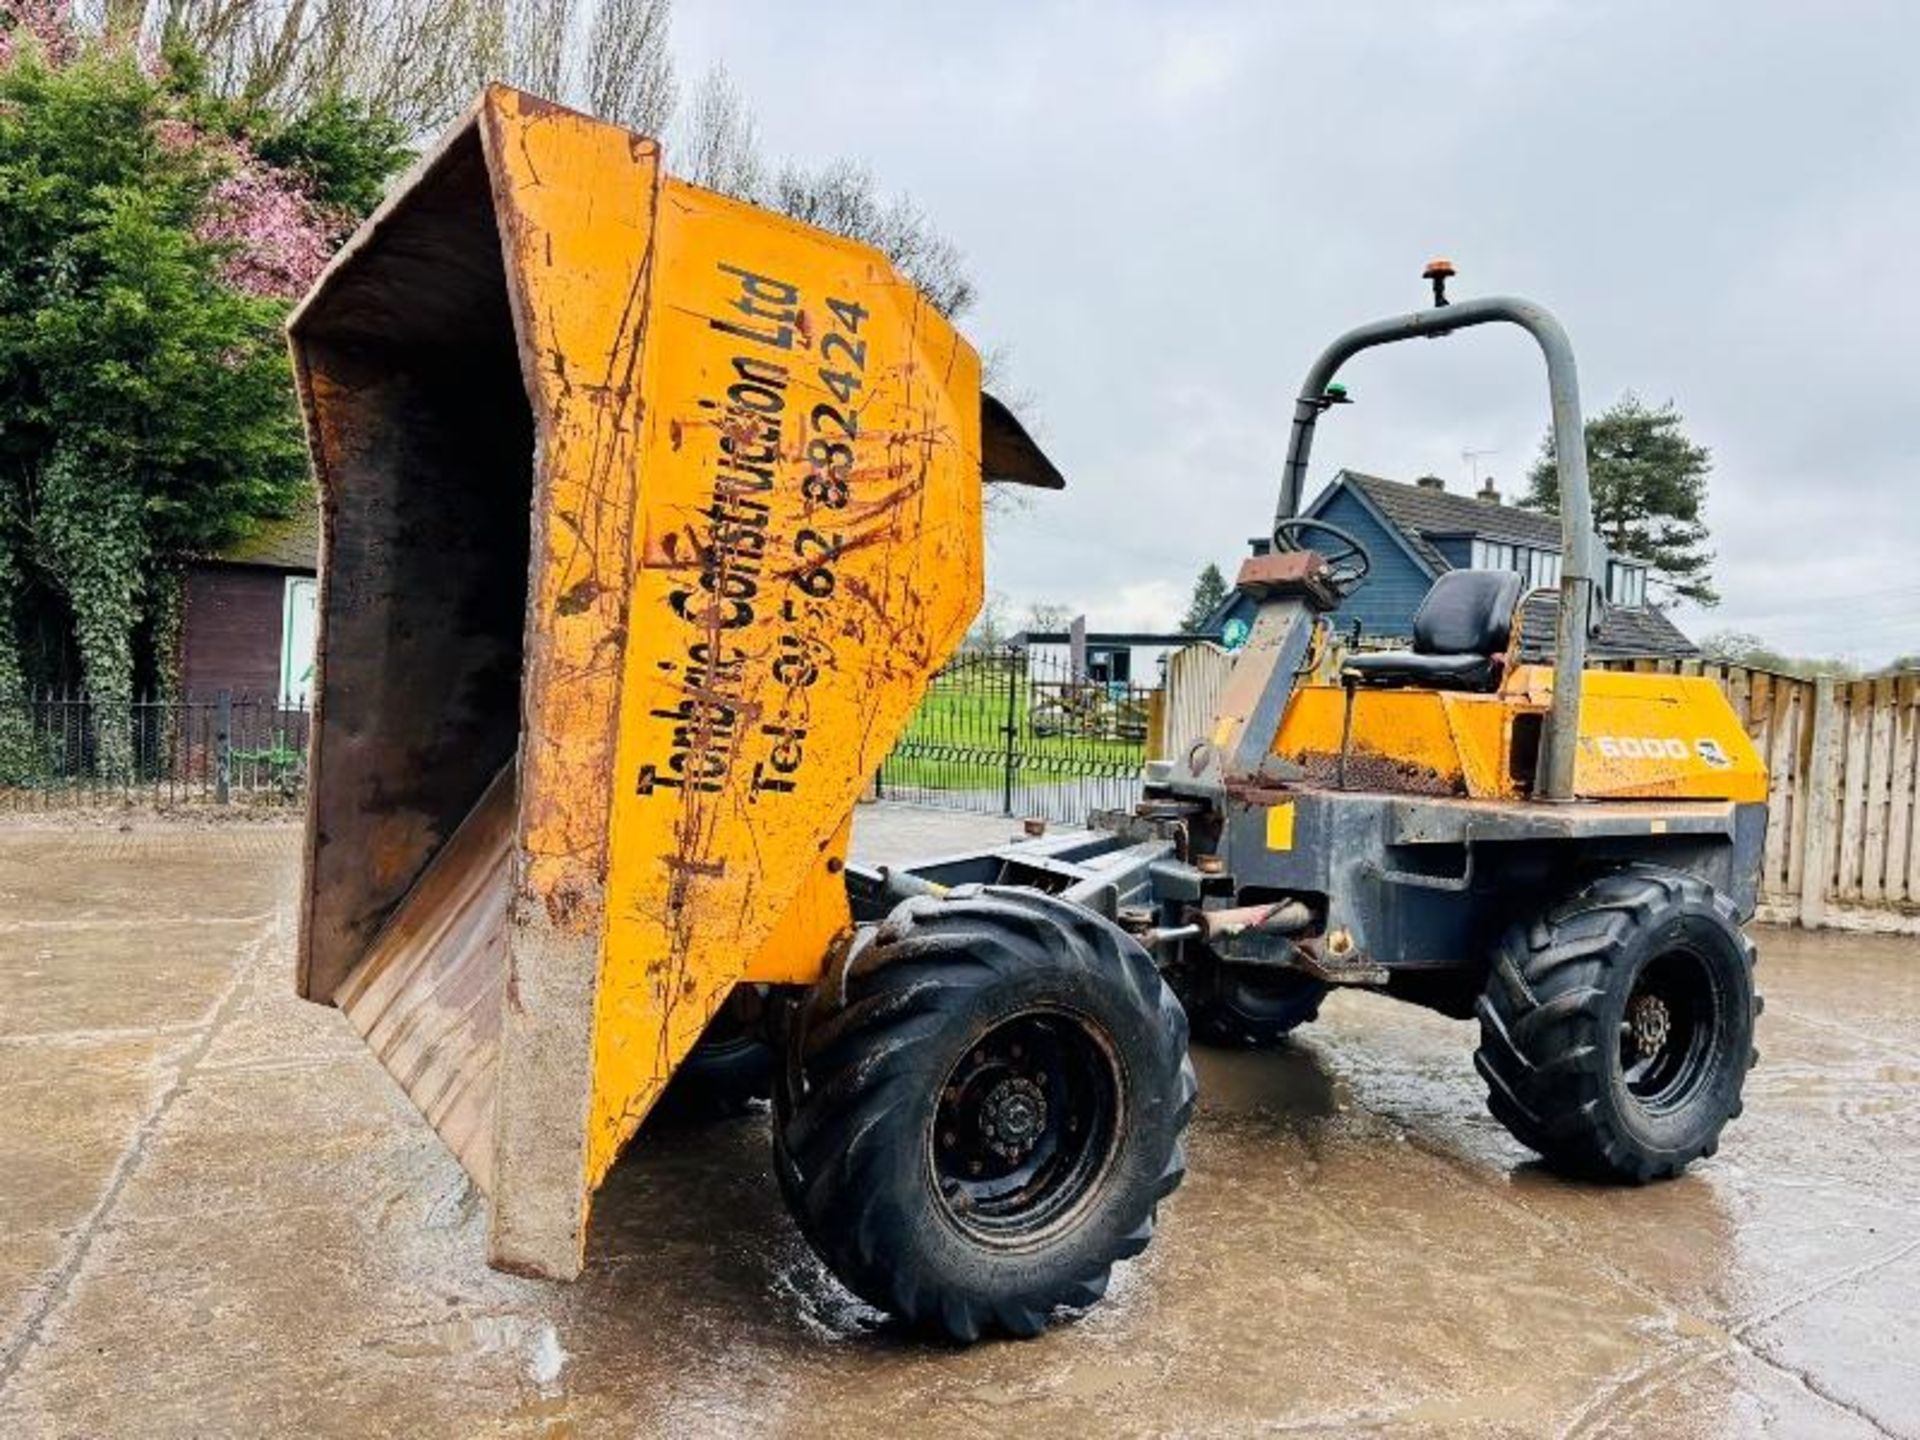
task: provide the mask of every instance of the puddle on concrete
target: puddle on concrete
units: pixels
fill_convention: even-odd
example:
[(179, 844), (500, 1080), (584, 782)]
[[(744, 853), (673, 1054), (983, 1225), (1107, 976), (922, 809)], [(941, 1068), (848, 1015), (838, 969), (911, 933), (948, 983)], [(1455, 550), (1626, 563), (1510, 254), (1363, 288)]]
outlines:
[[(770, 1170), (764, 1117), (640, 1139), (597, 1202), (586, 1274), (572, 1286), (521, 1281), (485, 1270), (485, 1205), (370, 1058), (354, 1053), (290, 1072), (208, 1067), (169, 1114), (41, 1342), (0, 1391), (0, 1434), (902, 1434), (1215, 1435), (1401, 1425), (1416, 1433), (1780, 1435), (1920, 1432), (1920, 944), (1763, 933), (1761, 1066), (1719, 1156), (1676, 1183), (1626, 1191), (1573, 1183), (1545, 1171), (1488, 1119), (1471, 1065), (1472, 1028), (1365, 997), (1337, 996), (1299, 1042), (1267, 1054), (1204, 1051), (1188, 1184), (1163, 1207), (1155, 1245), (1117, 1272), (1106, 1303), (1030, 1342), (961, 1349), (920, 1343), (841, 1290), (813, 1260), (784, 1212)], [(244, 1050), (300, 1063), (341, 1020), (286, 996), (286, 957), (236, 945), (234, 928), (144, 927), (141, 910), (170, 915), (212, 884), (231, 914), (267, 903), (236, 876), (236, 856), (213, 845), (148, 869), (61, 864), (60, 906), (116, 914), (110, 964), (69, 964), (86, 935), (0, 934), (0, 985), (14, 977), (4, 1056), (23, 1077), (0, 1110), (0, 1151), (29, 1158), (0, 1176), (0, 1227), (27, 1237), (63, 1234), (86, 1210), (145, 1103), (151, 1041), (108, 1068), (106, 1047), (36, 1034), (57, 1018), (67, 1036), (126, 1009), (129, 991), (190, 961), (223, 987), (237, 966), (260, 965)], [(45, 1263), (0, 1256), (0, 1298), (31, 1292)], [(53, 966), (73, 983), (28, 1015), (23, 975)], [(287, 884), (298, 855), (290, 838), (256, 890)], [(48, 864), (15, 844), (0, 872), (35, 874)], [(152, 1336), (190, 1336), (156, 1357)]]
[(557, 1395), (569, 1358), (554, 1325), (545, 1318), (522, 1315), (487, 1315), (424, 1324), (377, 1342), (379, 1351), (400, 1360), (442, 1359), (456, 1363), (504, 1357), (514, 1362), (525, 1379), (543, 1395)]

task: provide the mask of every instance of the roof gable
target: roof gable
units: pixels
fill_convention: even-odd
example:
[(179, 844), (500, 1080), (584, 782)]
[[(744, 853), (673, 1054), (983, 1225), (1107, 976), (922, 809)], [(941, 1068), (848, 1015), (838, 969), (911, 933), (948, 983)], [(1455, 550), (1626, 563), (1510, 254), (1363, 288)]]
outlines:
[(1429, 578), (1434, 578), (1452, 567), (1442, 555), (1416, 530), (1399, 523), (1370, 496), (1366, 490), (1353, 482), (1356, 478), (1352, 472), (1341, 470), (1331, 484), (1321, 491), (1305, 509), (1305, 517), (1320, 518), (1339, 495), (1347, 494), (1365, 510)]
[[(1557, 516), (1441, 490), (1431, 489), (1343, 469), (1337, 479), (1362, 496), (1394, 526), (1429, 550), (1425, 536), (1465, 536), (1558, 552), (1561, 547), (1561, 525)], [(1452, 568), (1434, 551), (1441, 570)]]

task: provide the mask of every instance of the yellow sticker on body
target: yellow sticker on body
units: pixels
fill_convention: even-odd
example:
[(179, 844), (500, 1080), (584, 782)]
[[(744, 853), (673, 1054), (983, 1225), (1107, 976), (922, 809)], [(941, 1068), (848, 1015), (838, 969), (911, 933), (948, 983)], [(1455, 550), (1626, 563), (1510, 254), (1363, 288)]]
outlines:
[(1271, 806), (1268, 810), (1266, 824), (1266, 843), (1270, 851), (1291, 851), (1294, 843), (1295, 806), (1292, 801)]

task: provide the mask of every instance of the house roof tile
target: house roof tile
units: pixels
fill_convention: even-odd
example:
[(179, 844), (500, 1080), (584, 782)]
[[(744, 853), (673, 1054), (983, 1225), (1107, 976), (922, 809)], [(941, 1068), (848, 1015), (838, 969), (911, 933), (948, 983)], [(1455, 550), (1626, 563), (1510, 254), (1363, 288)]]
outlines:
[[(1556, 516), (1437, 489), (1431, 489), (1352, 471), (1342, 471), (1343, 476), (1407, 535), (1424, 543), (1430, 536), (1459, 535), (1559, 551), (1562, 529)], [(1431, 545), (1426, 545), (1441, 569), (1451, 568)]]
[[(1590, 642), (1589, 653), (1594, 659), (1649, 656), (1695, 656), (1701, 652), (1661, 611), (1647, 606), (1628, 607), (1608, 606), (1603, 615), (1600, 633)], [(1520, 653), (1525, 660), (1545, 660), (1554, 652), (1558, 613), (1558, 596), (1550, 594), (1535, 594), (1522, 603)]]

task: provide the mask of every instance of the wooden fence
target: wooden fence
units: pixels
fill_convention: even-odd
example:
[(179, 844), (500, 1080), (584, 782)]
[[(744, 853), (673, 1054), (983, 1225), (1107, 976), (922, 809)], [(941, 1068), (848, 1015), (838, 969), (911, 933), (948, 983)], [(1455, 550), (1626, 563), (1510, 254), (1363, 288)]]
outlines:
[(1212, 642), (1198, 642), (1168, 654), (1158, 720), (1149, 741), (1153, 758), (1178, 758), (1185, 755), (1194, 742), (1207, 736), (1213, 728), (1221, 688), (1233, 665), (1233, 656)]
[(1920, 675), (1849, 681), (1803, 679), (1748, 667), (1693, 660), (1614, 661), (1608, 668), (1706, 676), (1718, 680), (1770, 770), (1769, 825), (1761, 887), (1763, 918), (1816, 926), (1920, 932)]
[[(1920, 675), (1854, 681), (1808, 680), (1742, 666), (1666, 658), (1602, 662), (1604, 668), (1708, 676), (1720, 683), (1769, 769), (1770, 816), (1761, 883), (1762, 919), (1784, 923), (1920, 933)], [(1211, 644), (1197, 644), (1168, 657), (1165, 699), (1153, 753), (1172, 758), (1207, 734), (1232, 657)]]

